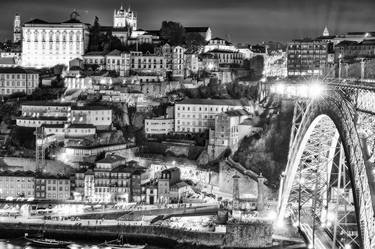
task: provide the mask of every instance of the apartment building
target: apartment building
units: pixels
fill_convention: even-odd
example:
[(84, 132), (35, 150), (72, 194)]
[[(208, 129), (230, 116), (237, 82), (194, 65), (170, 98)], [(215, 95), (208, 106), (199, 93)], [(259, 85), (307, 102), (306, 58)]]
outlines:
[(146, 73), (159, 75), (164, 76), (166, 72), (166, 60), (164, 56), (160, 54), (152, 54), (148, 52), (145, 53), (132, 51), (131, 53), (130, 51), (131, 61), (131, 68), (130, 70), (134, 73)]
[(215, 119), (216, 115), (227, 111), (239, 109), (243, 109), (243, 105), (241, 104), (240, 100), (230, 99), (186, 99), (182, 101), (175, 104), (175, 132), (190, 133), (196, 133), (203, 132), (208, 129), (214, 129), (215, 125)]
[(97, 129), (101, 130), (106, 129), (111, 126), (112, 122), (112, 111), (110, 108), (103, 106), (76, 106), (71, 108), (71, 117), (70, 121), (74, 124), (90, 124), (94, 125)]
[(156, 135), (167, 134), (174, 131), (174, 126), (175, 120), (171, 118), (167, 118), (162, 116), (162, 117), (153, 118), (147, 119), (145, 119), (145, 134), (148, 135)]
[(15, 198), (21, 197), (24, 198), (34, 198), (35, 192), (35, 177), (33, 172), (29, 171), (26, 172), (22, 171), (13, 172), (7, 171), (2, 171), (0, 174), (0, 199), (4, 199), (8, 197)]
[(18, 92), (22, 92), (29, 95), (39, 86), (39, 74), (37, 71), (29, 69), (25, 69), (17, 67), (14, 68), (10, 67), (0, 67), (0, 95), (9, 95)]
[(240, 134), (239, 125), (245, 120), (251, 116), (249, 112), (243, 109), (239, 109), (237, 110), (232, 110), (218, 114), (215, 118), (215, 125), (214, 129), (210, 129), (209, 135), (209, 139), (208, 152), (210, 158), (215, 159), (223, 153), (227, 149), (231, 149), (233, 153), (238, 149), (239, 141), (247, 134)]
[(71, 183), (69, 177), (49, 175), (35, 175), (35, 199), (62, 200), (69, 200), (71, 195)]
[(295, 40), (288, 43), (287, 50), (287, 66), (288, 76), (322, 76), (325, 71), (328, 55), (328, 45), (327, 41), (319, 40), (304, 39), (302, 40)]

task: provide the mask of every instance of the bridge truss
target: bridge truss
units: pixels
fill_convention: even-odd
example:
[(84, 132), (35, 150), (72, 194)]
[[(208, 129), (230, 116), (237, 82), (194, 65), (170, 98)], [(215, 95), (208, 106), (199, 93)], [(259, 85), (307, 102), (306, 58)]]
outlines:
[(280, 188), (279, 213), (279, 220), (287, 216), (306, 234), (313, 248), (363, 248), (368, 249), (375, 248), (374, 213), (374, 177), (368, 154), (374, 150), (374, 125), (373, 121), (375, 116), (375, 90), (365, 87), (353, 86), (341, 86), (332, 84), (325, 95), (315, 99), (296, 98), (287, 168)]

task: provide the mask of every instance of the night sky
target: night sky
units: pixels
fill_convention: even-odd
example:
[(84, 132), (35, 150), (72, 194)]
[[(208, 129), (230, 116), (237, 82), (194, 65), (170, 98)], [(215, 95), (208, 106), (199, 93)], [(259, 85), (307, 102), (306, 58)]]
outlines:
[[(375, 31), (375, 0), (131, 0), (131, 7), (138, 12), (138, 27), (145, 29), (159, 29), (163, 20), (177, 21), (186, 26), (211, 26), (214, 36), (226, 38), (236, 43), (238, 42), (285, 41), (297, 38), (310, 37), (315, 37), (321, 34), (326, 24), (331, 32), (368, 31)], [(48, 21), (62, 21), (68, 19), (71, 11), (76, 8), (80, 14), (82, 20), (88, 23), (93, 23), (94, 17), (98, 16), (102, 25), (112, 25), (113, 10), (121, 5), (121, 0), (0, 0), (1, 17), (0, 28), (0, 39), (4, 40), (11, 37), (13, 17), (16, 12), (20, 13), (23, 23), (33, 18), (39, 18)]]

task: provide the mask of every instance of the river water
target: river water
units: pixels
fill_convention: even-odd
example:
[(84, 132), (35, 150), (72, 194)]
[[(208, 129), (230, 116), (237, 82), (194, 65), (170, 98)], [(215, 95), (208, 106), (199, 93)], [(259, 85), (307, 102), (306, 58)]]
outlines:
[[(25, 240), (21, 238), (17, 239), (13, 239), (9, 240), (4, 239), (0, 239), (0, 249), (49, 249), (44, 247), (43, 248), (39, 247), (29, 246)], [(149, 245), (144, 248), (147, 249), (208, 249), (208, 247), (203, 247), (188, 245), (176, 245), (167, 247), (165, 246), (162, 247), (158, 246), (153, 246)], [(101, 247), (97, 245), (101, 243), (96, 244), (84, 242), (76, 242), (69, 247), (69, 248), (74, 249), (110, 249), (107, 247)], [(287, 249), (291, 247), (289, 247), (276, 247), (273, 249)], [(307, 247), (292, 247), (295, 248), (300, 249), (304, 249)]]
[[(0, 239), (0, 249), (49, 249), (45, 247), (39, 247), (31, 246), (27, 245), (27, 241), (21, 238), (19, 239), (11, 239), (13, 240)], [(84, 242), (76, 242), (70, 246), (69, 247), (69, 248), (74, 249), (108, 249), (108, 247), (102, 247), (98, 246), (95, 244)], [(145, 249), (168, 249), (166, 248), (159, 247), (153, 246), (146, 246)]]

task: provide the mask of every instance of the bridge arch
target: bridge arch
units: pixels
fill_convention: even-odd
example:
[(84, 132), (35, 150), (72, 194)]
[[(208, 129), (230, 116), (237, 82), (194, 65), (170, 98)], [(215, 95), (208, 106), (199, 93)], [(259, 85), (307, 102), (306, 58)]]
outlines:
[[(356, 115), (351, 105), (340, 93), (333, 90), (327, 95), (308, 101), (304, 112), (300, 117), (298, 128), (291, 142), (289, 157), (284, 179), (281, 188), (279, 204), (279, 220), (288, 215), (295, 215), (298, 211), (298, 226), (302, 225), (300, 220), (302, 204), (309, 209), (314, 209), (312, 213), (317, 216), (311, 218), (314, 226), (317, 218), (320, 227), (326, 226), (329, 215), (329, 208), (334, 201), (332, 197), (334, 190), (337, 196), (345, 197), (348, 204), (350, 199), (345, 191), (347, 187), (352, 190), (352, 198), (351, 202), (357, 221), (358, 238), (354, 233), (347, 239), (352, 244), (358, 243), (358, 248), (375, 248), (374, 237), (374, 212), (369, 181), (373, 181), (371, 172), (367, 172), (359, 137), (356, 128)], [(337, 223), (332, 231), (333, 241), (337, 239)], [(337, 198), (335, 210), (338, 211), (339, 202)], [(296, 205), (296, 193), (298, 193), (298, 200)], [(305, 175), (301, 177), (303, 171)]]

